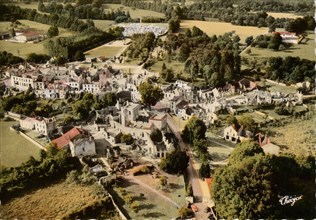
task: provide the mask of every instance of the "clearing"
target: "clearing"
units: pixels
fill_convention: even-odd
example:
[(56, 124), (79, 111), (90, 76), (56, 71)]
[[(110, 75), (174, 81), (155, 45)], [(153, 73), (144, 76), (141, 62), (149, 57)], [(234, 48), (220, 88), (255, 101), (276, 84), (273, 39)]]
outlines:
[(41, 149), (36, 146), (19, 134), (16, 133), (16, 131), (10, 130), (10, 126), (17, 124), (19, 123), (15, 121), (2, 121), (1, 119), (0, 124), (1, 131), (0, 129), (0, 164), (9, 167), (13, 167), (18, 166), (22, 163), (26, 161), (32, 156), (35, 158), (39, 158), (39, 153)]
[(136, 19), (134, 18), (147, 17), (147, 16), (154, 17), (158, 17), (163, 18), (166, 16), (162, 13), (156, 12), (148, 10), (139, 9), (131, 7), (129, 7), (119, 4), (104, 4), (105, 11), (116, 10), (116, 9), (120, 9), (124, 11), (129, 11), (131, 18)]
[(1, 216), (5, 219), (61, 219), (65, 215), (80, 209), (90, 203), (90, 204), (100, 199), (93, 191), (92, 187), (87, 187), (74, 184), (68, 184), (65, 182), (61, 182), (41, 189), (36, 190), (28, 194), (18, 198), (13, 199), (6, 204), (2, 204), (2, 211)]
[[(198, 27), (200, 29), (204, 32), (209, 36), (216, 35), (222, 35), (225, 33), (234, 31), (240, 38), (240, 43), (244, 43), (246, 38), (249, 36), (254, 36), (254, 37), (262, 34), (266, 34), (268, 33), (268, 29), (267, 27), (257, 28), (259, 27), (241, 26), (233, 25), (229, 23), (222, 22), (206, 21), (186, 20), (182, 20), (180, 24), (180, 30), (182, 29), (191, 28), (194, 26)], [(282, 31), (282, 29), (277, 29), (277, 31)]]

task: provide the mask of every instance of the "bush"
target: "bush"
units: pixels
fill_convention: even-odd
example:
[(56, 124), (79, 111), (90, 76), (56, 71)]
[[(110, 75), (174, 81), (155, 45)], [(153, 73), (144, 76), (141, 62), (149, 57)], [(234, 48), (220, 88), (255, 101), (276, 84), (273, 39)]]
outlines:
[(134, 170), (133, 175), (135, 176), (139, 175), (146, 174), (150, 173), (150, 168), (149, 170), (148, 166), (144, 165), (144, 166), (139, 167)]

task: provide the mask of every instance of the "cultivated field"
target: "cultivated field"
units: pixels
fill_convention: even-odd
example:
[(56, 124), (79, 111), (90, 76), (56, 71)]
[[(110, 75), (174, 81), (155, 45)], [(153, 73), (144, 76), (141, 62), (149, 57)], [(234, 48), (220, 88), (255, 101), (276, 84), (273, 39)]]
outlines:
[(271, 12), (267, 12), (268, 15), (273, 17), (276, 18), (288, 18), (292, 19), (301, 18), (304, 16), (294, 14), (292, 13), (283, 13)]
[(247, 58), (251, 58), (256, 59), (274, 57), (280, 56), (281, 57), (293, 56), (297, 56), (301, 58), (301, 59), (316, 60), (315, 49), (316, 46), (315, 41), (315, 34), (308, 34), (308, 36), (299, 44), (295, 44), (290, 48), (286, 50), (280, 51), (274, 51), (270, 49), (259, 48), (251, 47), (251, 53), (247, 54), (245, 51), (241, 52), (241, 56)]
[(159, 17), (163, 18), (166, 16), (162, 13), (155, 12), (153, 11), (145, 10), (134, 8), (124, 6), (120, 4), (104, 4), (105, 11), (108, 11), (117, 9), (121, 9), (125, 11), (129, 11), (131, 18), (136, 18), (149, 16), (154, 17)]
[(40, 148), (39, 148), (23, 137), (19, 134), (12, 130), (11, 131), (9, 127), (18, 123), (15, 121), (0, 121), (0, 164), (9, 167), (19, 166), (23, 162), (27, 161), (31, 155), (36, 158), (40, 158), (39, 157)]
[(100, 199), (94, 194), (94, 193), (92, 188), (80, 186), (74, 184), (70, 185), (64, 182), (61, 182), (32, 192), (26, 195), (12, 200), (6, 204), (2, 204), (1, 218), (6, 219), (60, 219), (66, 214), (80, 209), (88, 204)]
[(180, 25), (180, 29), (191, 28), (194, 26), (198, 27), (200, 29), (208, 35), (211, 36), (215, 34), (216, 35), (222, 35), (225, 33), (234, 31), (241, 39), (240, 43), (245, 43), (245, 39), (249, 36), (254, 36), (254, 37), (259, 35), (268, 33), (268, 28), (265, 27), (261, 28), (246, 26), (238, 26), (223, 22), (205, 21), (187, 20), (183, 20)]

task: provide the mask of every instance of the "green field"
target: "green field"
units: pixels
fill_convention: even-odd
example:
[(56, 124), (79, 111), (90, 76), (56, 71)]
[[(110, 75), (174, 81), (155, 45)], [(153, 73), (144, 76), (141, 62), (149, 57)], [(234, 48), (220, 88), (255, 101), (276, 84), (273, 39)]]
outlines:
[(120, 4), (104, 4), (105, 11), (116, 10), (114, 9), (119, 9), (119, 8), (125, 11), (129, 11), (131, 18), (136, 18), (149, 16), (154, 17), (159, 17), (163, 18), (166, 16), (162, 13), (160, 13), (148, 10), (144, 10), (135, 8), (127, 7)]
[(249, 58), (257, 59), (264, 58), (275, 57), (279, 56), (282, 57), (293, 56), (297, 56), (301, 58), (301, 59), (316, 60), (315, 52), (314, 50), (316, 46), (315, 41), (315, 34), (308, 34), (308, 36), (299, 44), (295, 44), (290, 48), (286, 50), (282, 51), (274, 51), (270, 49), (259, 48), (251, 47), (251, 52), (250, 54), (246, 54), (244, 50), (241, 54), (242, 57)]
[(106, 58), (110, 58), (116, 55), (125, 48), (123, 47), (116, 47), (100, 46), (102, 47), (98, 47), (85, 53), (86, 56), (91, 57), (95, 57), (104, 56)]
[[(0, 50), (9, 52), (13, 54), (14, 55), (19, 56), (23, 58), (26, 58), (29, 53), (47, 54), (48, 52), (44, 46), (44, 41), (43, 41), (39, 43), (32, 44), (34, 43), (18, 43), (5, 41), (1, 40), (3, 41), (0, 41)], [(33, 28), (40, 32), (46, 33), (50, 27), (50, 25), (43, 24), (27, 20), (19, 20), (22, 24), (14, 28), (16, 29), (21, 28)], [(74, 32), (71, 32), (63, 28), (58, 28), (59, 30), (59, 36), (64, 37), (70, 36), (74, 34)], [(11, 28), (11, 22), (1, 22), (0, 25), (0, 31), (7, 31)]]
[(106, 20), (93, 20), (93, 21), (95, 25), (95, 27), (96, 27), (104, 31), (105, 31), (109, 29), (111, 25), (115, 24), (115, 22), (114, 21)]
[(15, 121), (0, 121), (0, 129), (1, 127), (0, 134), (0, 164), (8, 167), (19, 166), (23, 162), (27, 161), (31, 155), (36, 158), (39, 158), (40, 149), (22, 136), (18, 134), (14, 131), (10, 130), (10, 126), (19, 123)]

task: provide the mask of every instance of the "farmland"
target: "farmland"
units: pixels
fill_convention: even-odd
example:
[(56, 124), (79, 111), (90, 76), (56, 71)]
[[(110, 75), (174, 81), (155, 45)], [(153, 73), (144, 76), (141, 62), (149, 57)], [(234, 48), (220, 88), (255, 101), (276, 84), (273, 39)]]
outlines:
[(129, 11), (131, 18), (137, 18), (149, 16), (154, 17), (159, 17), (163, 18), (166, 16), (162, 13), (155, 12), (153, 11), (145, 10), (134, 8), (128, 7), (118, 4), (107, 4), (103, 5), (106, 11), (115, 10), (117, 9), (120, 9), (124, 11)]
[(265, 28), (261, 28), (246, 26), (238, 26), (223, 22), (205, 21), (186, 20), (182, 20), (180, 25), (180, 29), (191, 28), (194, 26), (198, 27), (200, 29), (208, 35), (211, 36), (215, 34), (216, 35), (222, 35), (225, 33), (234, 31), (241, 39), (240, 43), (244, 43), (246, 38), (249, 36), (255, 36), (268, 33), (268, 28), (264, 27)]
[(111, 25), (115, 24), (115, 22), (110, 20), (93, 20), (93, 21), (95, 25), (95, 27), (99, 28), (100, 30), (107, 31), (110, 27)]
[(301, 18), (304, 16), (294, 14), (292, 13), (281, 13), (271, 12), (267, 12), (268, 16), (271, 16), (275, 18), (287, 18), (294, 19), (302, 17)]
[(39, 156), (40, 148), (39, 148), (14, 131), (10, 130), (9, 127), (18, 123), (14, 121), (0, 121), (0, 128), (1, 126), (0, 135), (0, 155), (1, 161), (0, 159), (0, 164), (8, 167), (19, 166), (23, 162), (27, 161), (31, 155), (36, 158), (40, 157)]
[(48, 187), (39, 189), (21, 197), (12, 200), (6, 204), (2, 205), (2, 209), (1, 218), (8, 219), (17, 219), (15, 218), (24, 219), (61, 219), (65, 215), (74, 211), (82, 208), (88, 204), (100, 199), (93, 191), (92, 187), (86, 187), (74, 184), (70, 185), (65, 182), (61, 182), (48, 186)]
[(103, 56), (107, 58), (110, 58), (114, 56), (118, 56), (129, 46), (123, 43), (126, 41), (119, 40), (117, 41), (113, 41), (105, 44), (96, 48), (90, 50), (85, 53), (86, 56), (91, 57), (96, 57)]

